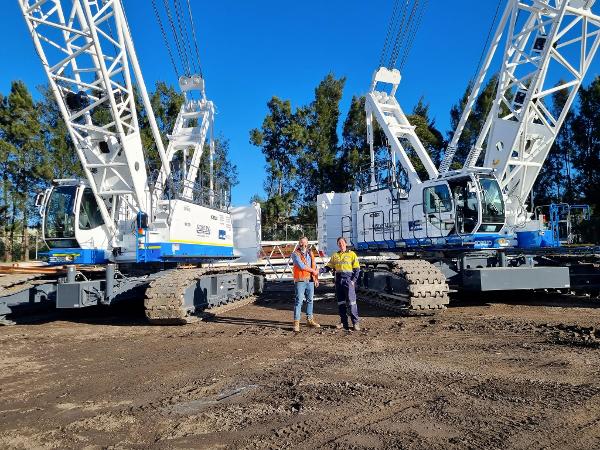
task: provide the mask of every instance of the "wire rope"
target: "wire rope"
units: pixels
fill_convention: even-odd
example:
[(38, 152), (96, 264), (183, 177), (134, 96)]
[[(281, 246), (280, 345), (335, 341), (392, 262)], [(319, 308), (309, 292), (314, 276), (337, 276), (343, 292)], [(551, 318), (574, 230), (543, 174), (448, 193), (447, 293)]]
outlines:
[(163, 4), (164, 4), (167, 16), (173, 35), (179, 57), (179, 61), (183, 67), (183, 72), (187, 75), (190, 71), (188, 66), (186, 71), (184, 64), (184, 59), (182, 50), (177, 31), (176, 31), (168, 0), (163, 0)]
[(413, 47), (415, 39), (422, 22), (424, 15), (426, 9), (428, 5), (428, 0), (423, 0), (423, 3), (419, 12), (417, 21), (415, 23), (408, 41), (403, 54), (400, 65), (400, 70), (402, 71), (404, 67), (410, 53)]
[(165, 30), (156, 4), (156, 0), (152, 0), (152, 4), (154, 11), (161, 33), (163, 40), (168, 52), (170, 60), (177, 78), (179, 78), (179, 72), (173, 56), (173, 53)]
[(402, 37), (402, 31), (404, 27), (404, 23), (406, 22), (406, 13), (408, 10), (408, 6), (411, 0), (406, 0), (402, 8), (402, 14), (400, 14), (400, 18), (397, 25), (395, 29), (396, 33), (396, 37), (394, 40), (394, 44), (392, 48), (388, 59), (387, 66), (389, 69), (393, 69), (393, 65), (392, 60), (394, 53), (396, 53), (398, 47), (402, 45), (401, 39)]
[(494, 17), (489, 29), (486, 41), (482, 49), (478, 64), (474, 74), (471, 80), (475, 80), (481, 68), (486, 51), (491, 39), (492, 35), (494, 29), (498, 18), (501, 5), (503, 0), (499, 0), (496, 9)]
[(388, 51), (391, 36), (397, 22), (399, 6), (400, 4), (400, 0), (395, 0), (392, 15), (391, 15), (385, 40), (381, 54), (379, 66), (383, 66), (385, 57)]
[(410, 9), (410, 12), (407, 19), (402, 23), (398, 33), (399, 38), (397, 39), (398, 45), (394, 49), (394, 51), (390, 59), (390, 67), (396, 67), (397, 62), (399, 55), (401, 51), (406, 45), (406, 38), (413, 24), (414, 19), (416, 10), (419, 4), (419, 0), (414, 0), (411, 8), (408, 8), (406, 12)]
[(191, 7), (190, 0), (187, 0), (188, 11), (190, 22), (194, 44), (196, 55), (198, 67), (198, 70), (201, 77), (203, 77), (201, 64), (199, 48), (197, 39), (196, 35), (195, 26), (193, 18), (192, 8)]
[(192, 58), (192, 64), (190, 64), (190, 57), (191, 53), (190, 49), (189, 36), (186, 25), (187, 23), (182, 17), (182, 10), (181, 5), (179, 0), (173, 0), (175, 13), (181, 41), (182, 45), (182, 49), (184, 56), (186, 65), (188, 68), (188, 76), (191, 75), (192, 68), (196, 72), (197, 72), (196, 68), (194, 64), (194, 60)]

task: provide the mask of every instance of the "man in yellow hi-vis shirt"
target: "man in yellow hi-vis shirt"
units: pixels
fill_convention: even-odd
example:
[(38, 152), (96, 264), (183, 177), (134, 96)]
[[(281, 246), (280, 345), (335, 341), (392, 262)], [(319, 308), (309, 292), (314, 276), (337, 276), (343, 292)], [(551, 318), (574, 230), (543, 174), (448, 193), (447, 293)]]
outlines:
[(331, 270), (335, 271), (335, 287), (339, 313), (342, 325), (345, 330), (350, 330), (348, 319), (348, 309), (349, 309), (354, 331), (360, 331), (360, 329), (355, 287), (360, 273), (360, 267), (357, 256), (353, 251), (347, 249), (347, 243), (344, 237), (339, 237), (337, 240), (339, 251), (332, 255), (329, 262), (324, 269), (320, 269), (324, 272)]

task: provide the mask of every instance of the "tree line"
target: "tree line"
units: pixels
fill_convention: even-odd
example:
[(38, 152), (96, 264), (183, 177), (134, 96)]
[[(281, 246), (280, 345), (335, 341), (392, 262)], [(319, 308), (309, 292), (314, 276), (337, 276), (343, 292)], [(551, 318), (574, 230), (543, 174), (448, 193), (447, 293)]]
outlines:
[[(368, 182), (369, 153), (363, 96), (354, 96), (344, 116), (340, 106), (346, 80), (329, 73), (314, 90), (314, 98), (309, 104), (293, 107), (290, 100), (273, 97), (267, 103), (268, 111), (260, 127), (250, 131), (250, 142), (261, 150), (266, 160), (264, 194), (252, 197), (262, 203), (263, 224), (269, 227), (316, 223), (315, 197), (322, 192), (347, 192)], [(31, 251), (27, 229), (39, 227), (39, 216), (34, 205), (35, 195), (49, 186), (53, 179), (81, 177), (81, 166), (52, 93), (47, 86), (38, 87), (37, 101), (23, 82), (14, 80), (7, 95), (0, 93), (0, 258), (6, 261), (28, 258)], [(576, 103), (568, 115), (534, 188), (534, 203), (538, 205), (560, 202), (592, 205), (592, 223), (585, 227), (588, 241), (599, 242), (600, 236), (600, 76), (581, 89)], [(421, 97), (408, 118), (437, 165), (453, 132), (440, 130), (431, 116), (428, 101)], [(150, 97), (165, 146), (184, 98), (174, 87), (158, 81)], [(492, 104), (497, 80), (493, 77), (481, 92), (461, 139), (455, 160), (458, 167), (474, 143)], [(220, 135), (216, 143), (215, 168), (217, 177), (232, 186), (238, 183), (237, 166), (230, 161), (228, 140)], [(146, 112), (138, 106), (139, 123), (150, 172), (160, 167)], [(452, 129), (457, 124), (470, 91), (470, 85), (449, 112)], [(386, 155), (387, 143), (382, 131), (375, 125), (374, 130), (376, 155)], [(559, 109), (565, 100), (565, 92), (556, 92), (551, 107)]]
[[(250, 131), (250, 142), (260, 148), (266, 160), (264, 188), (266, 197), (255, 196), (263, 205), (263, 224), (276, 227), (292, 224), (316, 224), (316, 195), (327, 192), (347, 192), (365, 184), (368, 180), (366, 169), (370, 162), (366, 120), (364, 110), (365, 96), (354, 96), (343, 120), (340, 106), (346, 80), (329, 73), (314, 90), (314, 100), (307, 105), (293, 107), (291, 101), (274, 96), (267, 103), (268, 111), (260, 127)], [(581, 89), (577, 101), (569, 113), (533, 190), (534, 206), (553, 203), (588, 204), (592, 207), (592, 221), (583, 228), (588, 242), (600, 242), (600, 76)], [(431, 115), (429, 105), (423, 97), (419, 100), (408, 117), (436, 165), (438, 165), (459, 121), (471, 90), (470, 84), (449, 111), (451, 130), (440, 131)], [(497, 84), (497, 77), (492, 77), (481, 91), (461, 138), (454, 161), (454, 168), (461, 167), (469, 151), (475, 143), (493, 103)], [(376, 155), (383, 156), (388, 151), (383, 131), (374, 126), (374, 144)], [(566, 100), (567, 92), (559, 91), (553, 95), (551, 110), (558, 111)], [(416, 171), (422, 170), (418, 161), (414, 160)]]
[[(47, 86), (38, 87), (39, 99), (35, 99), (26, 85), (21, 81), (13, 81), (9, 92), (5, 95), (0, 92), (0, 259), (6, 261), (28, 259), (33, 253), (28, 230), (40, 227), (40, 217), (34, 204), (36, 195), (48, 187), (54, 179), (79, 178), (83, 176), (81, 165), (51, 89)], [(168, 143), (167, 135), (171, 133), (184, 98), (175, 88), (164, 82), (157, 82), (154, 90), (149, 95), (165, 147)], [(229, 159), (229, 141), (220, 135), (215, 141), (214, 169), (216, 178), (222, 180), (230, 186), (237, 184), (237, 166)], [(136, 103), (142, 141), (150, 176), (160, 167), (158, 153), (151, 131), (146, 111), (141, 108), (142, 103), (139, 97)], [(208, 158), (202, 158), (200, 172), (208, 171)], [(108, 115), (107, 111), (95, 111), (95, 115)], [(93, 117), (102, 123), (104, 117)]]

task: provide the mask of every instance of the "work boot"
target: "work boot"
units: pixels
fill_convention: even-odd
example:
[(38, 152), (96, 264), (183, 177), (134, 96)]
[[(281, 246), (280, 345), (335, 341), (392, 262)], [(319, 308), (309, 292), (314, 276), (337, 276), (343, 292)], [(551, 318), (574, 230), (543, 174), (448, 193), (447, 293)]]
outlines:
[(314, 317), (308, 317), (307, 320), (307, 326), (310, 328), (318, 328), (322, 327), (312, 318)]
[(300, 322), (299, 320), (295, 320), (293, 323), (293, 330), (295, 333), (299, 333), (300, 331)]
[(355, 331), (361, 331), (361, 328), (359, 324), (357, 323), (353, 325), (354, 332)]

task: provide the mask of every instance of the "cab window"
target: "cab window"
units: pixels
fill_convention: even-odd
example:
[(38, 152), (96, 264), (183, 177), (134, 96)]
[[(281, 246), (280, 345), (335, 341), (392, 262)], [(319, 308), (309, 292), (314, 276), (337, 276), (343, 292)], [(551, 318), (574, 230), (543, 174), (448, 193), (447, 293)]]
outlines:
[(452, 209), (452, 205), (450, 193), (448, 186), (444, 184), (426, 188), (424, 191), (424, 210), (426, 214), (431, 214), (445, 212), (450, 212)]
[(104, 224), (102, 216), (95, 197), (92, 190), (86, 187), (82, 195), (81, 204), (79, 214), (79, 229), (86, 230), (90, 230), (95, 228)]

